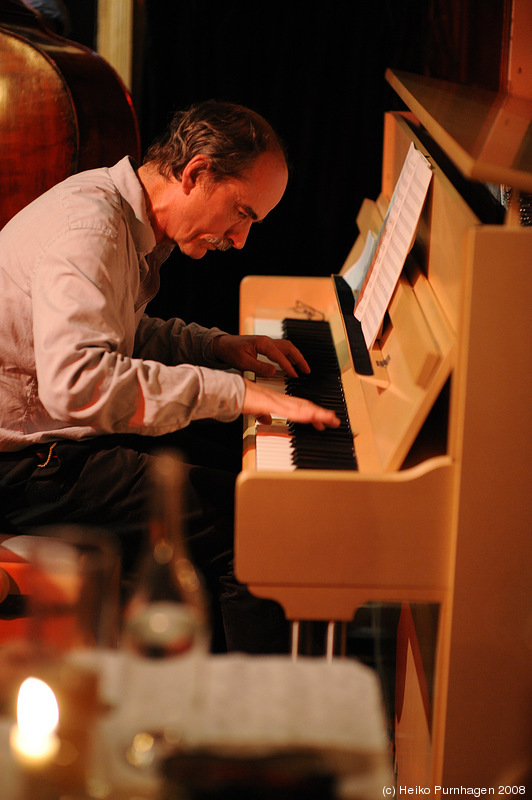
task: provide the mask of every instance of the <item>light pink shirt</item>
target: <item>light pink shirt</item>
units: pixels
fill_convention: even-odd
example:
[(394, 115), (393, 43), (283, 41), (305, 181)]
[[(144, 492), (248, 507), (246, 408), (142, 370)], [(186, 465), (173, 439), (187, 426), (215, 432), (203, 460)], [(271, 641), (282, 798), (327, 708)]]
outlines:
[(213, 339), (222, 333), (218, 328), (208, 329), (176, 319), (165, 321), (145, 316), (144, 309), (159, 287), (159, 266), (169, 252), (158, 252), (146, 212), (143, 191), (131, 161), (127, 157), (113, 167), (89, 171), (72, 176), (40, 197), (13, 218), (0, 233), (0, 450), (15, 450), (33, 443), (119, 432), (159, 435), (181, 428), (200, 417), (231, 421), (241, 412), (245, 386), (239, 374), (223, 371), (223, 365), (213, 359)]

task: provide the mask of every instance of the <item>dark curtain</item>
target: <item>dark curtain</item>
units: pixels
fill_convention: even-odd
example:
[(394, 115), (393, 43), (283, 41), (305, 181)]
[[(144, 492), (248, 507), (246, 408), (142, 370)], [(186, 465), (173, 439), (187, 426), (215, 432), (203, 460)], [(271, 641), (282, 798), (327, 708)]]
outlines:
[(173, 110), (210, 97), (232, 100), (255, 108), (273, 124), (288, 148), (292, 175), (285, 197), (262, 226), (254, 226), (243, 252), (211, 253), (196, 263), (175, 253), (164, 266), (162, 276), (165, 289), (149, 310), (164, 317), (174, 314), (205, 324), (237, 331), (238, 285), (245, 274), (326, 275), (339, 270), (356, 237), (356, 213), (364, 196), (376, 197), (379, 191), (383, 111), (393, 103), (384, 80), (386, 66), (397, 66), (417, 72), (423, 69), (422, 45), (424, 17), (422, 0), (357, 2), (270, 2), (257, 4), (236, 0), (212, 3), (147, 0), (142, 108), (142, 134), (144, 147), (165, 125)]

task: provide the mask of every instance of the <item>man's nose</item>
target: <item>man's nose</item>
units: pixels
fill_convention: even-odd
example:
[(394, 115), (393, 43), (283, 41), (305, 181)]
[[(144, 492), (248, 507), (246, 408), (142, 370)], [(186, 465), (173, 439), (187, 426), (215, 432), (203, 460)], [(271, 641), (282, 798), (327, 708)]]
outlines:
[(252, 221), (250, 221), (243, 224), (236, 226), (227, 233), (227, 238), (230, 238), (233, 243), (233, 247), (236, 249), (242, 249), (245, 244), (251, 227)]

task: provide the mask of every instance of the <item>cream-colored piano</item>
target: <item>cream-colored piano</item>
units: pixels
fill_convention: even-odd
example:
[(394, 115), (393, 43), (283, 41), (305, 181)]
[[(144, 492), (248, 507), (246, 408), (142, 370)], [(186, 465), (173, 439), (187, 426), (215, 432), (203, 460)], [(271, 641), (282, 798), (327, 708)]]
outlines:
[[(259, 469), (255, 460), (263, 431), (252, 418), (245, 421), (243, 468), (237, 483), (236, 574), (257, 595), (280, 601), (289, 619), (351, 621), (357, 608), (366, 603), (400, 603), (402, 609), (398, 632), (395, 743), (397, 786), (411, 788), (466, 787), (522, 794), (529, 792), (532, 745), (532, 632), (531, 589), (532, 491), (531, 422), (532, 228), (521, 225), (518, 192), (532, 192), (532, 103), (389, 70), (386, 77), (410, 110), (386, 114), (381, 196), (363, 203), (357, 221), (359, 233), (343, 271), (358, 257), (369, 229), (378, 233), (411, 141), (429, 159), (433, 174), (416, 239), (388, 309), (381, 335), (370, 352), (373, 374), (359, 374), (353, 363), (346, 320), (334, 277), (247, 277), (241, 286), (241, 332), (253, 332), (257, 320), (318, 317), (330, 322), (354, 444), (357, 469), (286, 469), (271, 462)], [(506, 211), (491, 200), (485, 182), (512, 186), (514, 200)], [(270, 439), (287, 435), (281, 423), (268, 433)], [(437, 608), (437, 630), (423, 624)], [(428, 650), (433, 663), (432, 678), (424, 667)]]

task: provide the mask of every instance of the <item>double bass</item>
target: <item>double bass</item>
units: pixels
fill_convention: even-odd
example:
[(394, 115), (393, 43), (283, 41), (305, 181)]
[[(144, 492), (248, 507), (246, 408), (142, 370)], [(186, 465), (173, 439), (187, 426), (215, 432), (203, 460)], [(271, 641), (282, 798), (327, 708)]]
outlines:
[(19, 0), (0, 0), (0, 228), (22, 208), (53, 185), (74, 173), (84, 170), (114, 164), (126, 154), (139, 158), (140, 147), (137, 120), (131, 96), (112, 67), (96, 53), (89, 48), (58, 35), (47, 26), (42, 16)]

